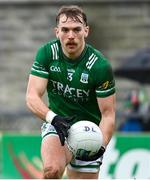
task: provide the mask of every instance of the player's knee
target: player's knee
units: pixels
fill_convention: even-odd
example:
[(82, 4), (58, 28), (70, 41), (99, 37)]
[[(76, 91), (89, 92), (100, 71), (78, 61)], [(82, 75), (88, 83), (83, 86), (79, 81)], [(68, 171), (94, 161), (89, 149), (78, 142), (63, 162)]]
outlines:
[(44, 171), (43, 178), (46, 179), (60, 179), (61, 177), (61, 173), (59, 167), (50, 166), (45, 168), (44, 167)]

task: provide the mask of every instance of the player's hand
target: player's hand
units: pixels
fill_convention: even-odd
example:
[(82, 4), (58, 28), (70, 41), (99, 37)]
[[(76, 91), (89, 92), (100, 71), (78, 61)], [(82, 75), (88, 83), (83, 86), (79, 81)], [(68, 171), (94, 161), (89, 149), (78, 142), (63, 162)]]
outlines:
[(63, 117), (56, 115), (53, 119), (51, 123), (55, 128), (59, 136), (60, 141), (62, 146), (64, 146), (65, 139), (68, 137), (68, 130), (70, 127), (69, 121), (70, 123), (75, 117), (76, 116), (67, 117)]
[(76, 159), (84, 161), (92, 161), (96, 160), (102, 156), (103, 156), (103, 155), (105, 151), (105, 147), (103, 146), (102, 145), (98, 152), (94, 155), (92, 156), (87, 155), (89, 154), (83, 154), (82, 156), (78, 157), (76, 157)]

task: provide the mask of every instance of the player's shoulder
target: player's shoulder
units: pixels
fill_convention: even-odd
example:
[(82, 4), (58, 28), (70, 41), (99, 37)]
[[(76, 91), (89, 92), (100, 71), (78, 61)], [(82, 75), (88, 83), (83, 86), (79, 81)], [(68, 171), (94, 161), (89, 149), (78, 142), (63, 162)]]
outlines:
[(58, 49), (60, 46), (60, 40), (56, 39), (49, 41), (44, 45), (47, 46), (49, 49), (49, 47), (54, 49)]
[(38, 51), (40, 51), (47, 54), (47, 55), (52, 58), (49, 59), (58, 59), (59, 56), (60, 42), (58, 39), (55, 39), (44, 43), (39, 47)]
[(107, 59), (100, 50), (99, 50), (92, 46), (88, 44), (89, 54), (91, 54), (91, 56), (96, 56), (99, 61), (102, 60), (107, 60)]
[(88, 44), (87, 47), (88, 45), (88, 60), (86, 64), (88, 67), (88, 69), (91, 69), (93, 66), (93, 68), (97, 66), (98, 67), (105, 65), (110, 62), (108, 60), (102, 53), (102, 52), (92, 46)]
[(48, 41), (42, 44), (39, 48), (40, 49), (45, 49), (54, 50), (54, 51), (58, 49), (59, 47), (60, 41), (57, 39), (53, 39), (55, 40)]

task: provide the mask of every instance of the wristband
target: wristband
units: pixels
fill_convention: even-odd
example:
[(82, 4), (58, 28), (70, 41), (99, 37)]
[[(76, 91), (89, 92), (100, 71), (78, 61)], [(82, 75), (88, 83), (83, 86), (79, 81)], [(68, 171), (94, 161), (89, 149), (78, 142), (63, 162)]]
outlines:
[(45, 117), (46, 121), (46, 122), (51, 123), (54, 118), (56, 115), (53, 111), (48, 111), (46, 115), (46, 119)]

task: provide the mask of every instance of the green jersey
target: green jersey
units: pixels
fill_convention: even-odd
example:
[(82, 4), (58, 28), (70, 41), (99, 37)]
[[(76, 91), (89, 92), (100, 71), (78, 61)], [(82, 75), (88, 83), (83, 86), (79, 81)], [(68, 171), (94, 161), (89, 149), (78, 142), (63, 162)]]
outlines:
[(68, 116), (77, 115), (77, 120), (89, 120), (97, 124), (99, 124), (101, 117), (101, 113), (99, 109), (97, 101), (97, 97), (106, 97), (111, 95), (115, 93), (115, 84), (114, 80), (111, 66), (109, 62), (99, 51), (95, 49), (87, 43), (82, 53), (78, 58), (73, 60), (66, 57), (62, 50), (61, 45), (59, 40), (54, 40), (46, 44), (39, 48), (36, 55), (35, 60), (32, 66), (31, 73), (33, 75), (48, 79), (47, 92), (48, 93), (49, 107), (52, 111), (61, 116)]

